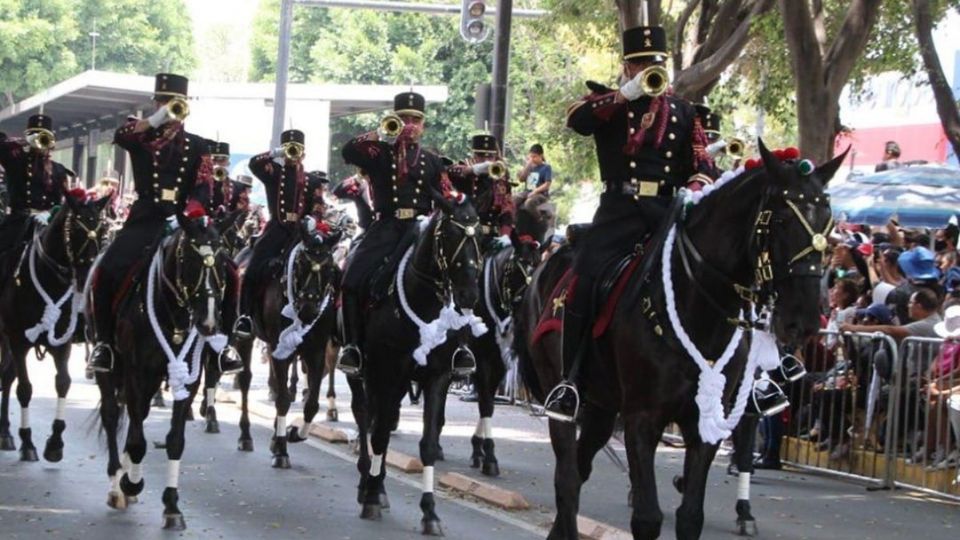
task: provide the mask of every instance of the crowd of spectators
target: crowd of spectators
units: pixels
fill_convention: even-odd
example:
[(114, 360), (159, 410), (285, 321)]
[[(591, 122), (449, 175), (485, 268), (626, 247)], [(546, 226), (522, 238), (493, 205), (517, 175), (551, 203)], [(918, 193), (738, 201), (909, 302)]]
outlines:
[[(788, 389), (794, 407), (790, 410), (788, 435), (804, 438), (830, 452), (830, 460), (848, 459), (852, 447), (864, 447), (893, 454), (934, 469), (956, 467), (960, 461), (957, 449), (960, 436), (960, 269), (957, 258), (958, 228), (955, 223), (934, 231), (901, 228), (893, 218), (885, 227), (872, 230), (865, 226), (840, 225), (825, 255), (825, 271), (822, 281), (822, 327), (830, 332), (805, 348), (804, 361), (810, 375)], [(886, 410), (890, 391), (899, 391), (900, 426), (893, 438), (893, 448), (886, 448), (885, 418), (895, 411)], [(899, 374), (893, 361), (895, 345), (900, 354)], [(936, 338), (925, 341), (906, 338)], [(870, 336), (889, 336), (889, 340)]]

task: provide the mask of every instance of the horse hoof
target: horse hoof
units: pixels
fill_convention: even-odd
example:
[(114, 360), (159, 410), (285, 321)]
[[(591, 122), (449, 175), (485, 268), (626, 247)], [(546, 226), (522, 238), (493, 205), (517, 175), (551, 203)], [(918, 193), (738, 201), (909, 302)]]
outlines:
[(170, 530), (181, 531), (186, 529), (185, 521), (182, 514), (164, 514), (163, 517), (164, 522), (162, 528), (165, 530)]
[(738, 535), (741, 536), (752, 537), (758, 535), (758, 529), (755, 520), (750, 520), (738, 519), (737, 522)]
[(484, 462), (481, 471), (483, 475), (493, 477), (499, 477), (500, 473), (499, 467), (497, 462)]
[(280, 469), (290, 469), (291, 467), (289, 456), (283, 455), (273, 457), (272, 467)]
[(287, 441), (290, 443), (297, 443), (302, 442), (308, 440), (305, 438), (300, 436), (299, 429), (294, 426), (289, 426), (287, 432)]
[(9, 434), (4, 435), (0, 436), (0, 450), (5, 451), (16, 451), (16, 444), (13, 436)]
[(444, 535), (439, 519), (423, 519), (422, 522), (422, 535), (442, 537)]
[(123, 494), (127, 496), (128, 501), (136, 502), (136, 496), (140, 494), (145, 486), (143, 477), (138, 483), (132, 483), (126, 473), (122, 475), (120, 482), (120, 487)]
[(45, 448), (43, 455), (44, 459), (48, 462), (52, 463), (56, 463), (61, 461), (63, 457), (63, 446), (61, 443), (58, 448), (56, 445), (52, 445), (48, 442)]
[(20, 457), (20, 461), (29, 462), (35, 462), (39, 461), (38, 455), (36, 449), (31, 447), (32, 448), (21, 448)]
[(205, 433), (212, 434), (219, 434), (220, 432), (219, 424), (217, 420), (208, 420), (205, 429)]
[(249, 438), (240, 438), (238, 441), (238, 445), (237, 447), (239, 451), (248, 452), (253, 452), (254, 448), (253, 440)]
[(112, 508), (118, 510), (125, 510), (127, 507), (127, 498), (122, 493), (118, 493), (110, 492), (108, 494), (107, 505)]
[(360, 516), (360, 518), (365, 520), (380, 521), (382, 518), (382, 507), (378, 504), (363, 504)]
[(335, 409), (331, 409), (327, 411), (327, 416), (326, 414), (327, 421), (332, 422), (338, 422), (338, 411)]
[(480, 468), (482, 463), (482, 460), (480, 456), (472, 456), (471, 459), (471, 468)]

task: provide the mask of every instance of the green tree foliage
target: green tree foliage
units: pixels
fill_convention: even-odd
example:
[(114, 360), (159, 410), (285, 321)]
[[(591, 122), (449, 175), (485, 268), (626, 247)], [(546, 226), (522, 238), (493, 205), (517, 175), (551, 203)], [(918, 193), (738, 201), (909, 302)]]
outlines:
[(28, 96), (41, 89), (61, 81), (90, 67), (91, 41), (89, 34), (95, 28), (99, 35), (97, 43), (97, 69), (153, 75), (160, 70), (187, 72), (193, 65), (193, 41), (190, 22), (182, 0), (154, 0), (147, 2), (136, 0), (0, 0), (0, 82), (0, 91), (5, 97), (5, 105)]

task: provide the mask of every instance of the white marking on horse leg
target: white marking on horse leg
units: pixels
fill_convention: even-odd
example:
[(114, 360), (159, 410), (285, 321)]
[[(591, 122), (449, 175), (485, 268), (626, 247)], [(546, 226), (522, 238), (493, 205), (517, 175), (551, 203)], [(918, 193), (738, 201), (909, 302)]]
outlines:
[(58, 397), (57, 400), (56, 411), (55, 416), (55, 420), (64, 420), (65, 416), (66, 398), (62, 398)]
[(276, 423), (275, 436), (280, 437), (285, 436), (286, 430), (286, 416), (276, 416)]
[(307, 438), (309, 434), (310, 428), (313, 422), (308, 422), (304, 421), (302, 425), (299, 428), (298, 433), (301, 438)]
[(475, 428), (474, 435), (474, 437), (481, 438), (483, 438), (483, 418), (479, 418)]
[(381, 473), (384, 459), (383, 455), (374, 454), (371, 463), (369, 475), (372, 477), (378, 477)]
[(328, 402), (328, 409), (331, 410), (336, 410), (336, 399), (333, 397), (329, 397), (327, 398)]
[(483, 435), (481, 436), (485, 439), (492, 439), (492, 426), (491, 417), (485, 417), (480, 419), (480, 422), (482, 426)]
[(737, 500), (750, 500), (750, 480), (751, 474), (746, 472), (739, 472), (738, 483)]
[(215, 318), (215, 299), (210, 295), (207, 302), (207, 315), (205, 319), (204, 324), (207, 328), (214, 328), (216, 323)]
[(21, 410), (21, 416), (20, 429), (30, 429), (30, 416), (28, 407), (22, 407)]
[(216, 392), (216, 388), (206, 388), (206, 398), (207, 406), (209, 407), (214, 405), (215, 401)]
[(119, 469), (118, 472), (114, 474), (111, 478), (111, 485), (110, 492), (114, 493), (119, 495), (121, 493), (120, 484), (121, 472)]
[(434, 466), (424, 466), (422, 474), (423, 485), (422, 486), (422, 491), (425, 493), (434, 493)]
[(129, 481), (135, 484), (139, 483), (142, 478), (142, 463), (133, 463), (132, 460), (129, 464), (128, 472), (127, 473)]
[(177, 489), (178, 485), (180, 469), (180, 460), (176, 460), (168, 459), (167, 476), (167, 480), (166, 487)]

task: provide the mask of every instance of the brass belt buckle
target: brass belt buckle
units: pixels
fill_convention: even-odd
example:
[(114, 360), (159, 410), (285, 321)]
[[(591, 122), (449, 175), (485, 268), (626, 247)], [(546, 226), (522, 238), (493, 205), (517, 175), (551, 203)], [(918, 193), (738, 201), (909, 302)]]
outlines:
[(658, 195), (659, 187), (659, 183), (656, 181), (640, 181), (639, 184), (638, 195), (642, 197), (655, 197)]
[(286, 212), (286, 216), (285, 214), (286, 221), (291, 222), (295, 222), (297, 221), (299, 217), (297, 213), (293, 212)]
[(176, 200), (176, 196), (177, 190), (175, 189), (162, 189), (161, 192), (161, 197), (160, 197), (162, 201), (170, 202), (174, 202)]
[(487, 225), (481, 225), (481, 230), (484, 235), (490, 234), (492, 230), (491, 226)]
[(395, 216), (399, 219), (410, 219), (415, 217), (415, 210), (411, 208), (400, 208), (395, 211)]

